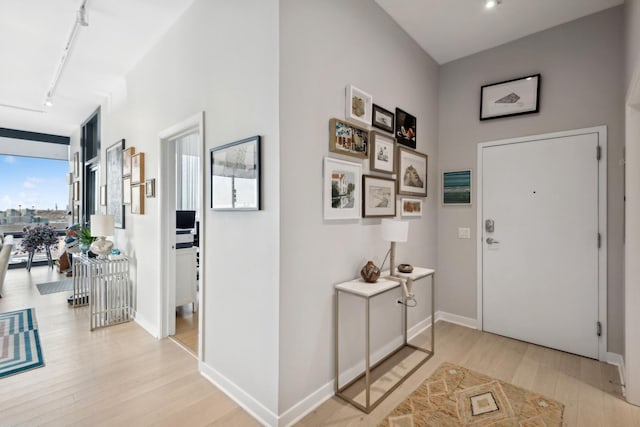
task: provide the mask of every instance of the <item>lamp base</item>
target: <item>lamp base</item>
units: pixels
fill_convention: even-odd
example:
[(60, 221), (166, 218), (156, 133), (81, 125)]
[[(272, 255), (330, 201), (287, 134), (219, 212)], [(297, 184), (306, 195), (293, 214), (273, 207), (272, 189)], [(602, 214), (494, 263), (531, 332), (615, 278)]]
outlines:
[(90, 249), (93, 252), (101, 256), (106, 256), (110, 254), (113, 247), (113, 242), (107, 240), (103, 237), (101, 237), (92, 243)]

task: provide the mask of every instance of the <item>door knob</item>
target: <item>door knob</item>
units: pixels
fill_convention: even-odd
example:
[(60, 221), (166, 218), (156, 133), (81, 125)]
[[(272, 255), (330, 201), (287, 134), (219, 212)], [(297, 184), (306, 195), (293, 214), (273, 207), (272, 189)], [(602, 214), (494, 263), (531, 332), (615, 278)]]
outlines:
[(500, 242), (491, 237), (488, 237), (486, 240), (487, 244), (497, 244)]

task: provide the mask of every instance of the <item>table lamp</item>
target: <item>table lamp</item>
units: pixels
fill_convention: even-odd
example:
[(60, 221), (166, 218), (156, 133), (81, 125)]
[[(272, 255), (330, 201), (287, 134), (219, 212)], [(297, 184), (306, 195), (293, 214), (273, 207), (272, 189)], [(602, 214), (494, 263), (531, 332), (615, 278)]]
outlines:
[(106, 236), (114, 236), (114, 217), (111, 215), (91, 215), (90, 219), (91, 229), (91, 235), (99, 238), (91, 244), (90, 250), (95, 253), (101, 256), (108, 256), (113, 246), (113, 242), (106, 240)]
[[(392, 219), (383, 219), (381, 223), (381, 231), (382, 239), (391, 243), (390, 250), (390, 277), (397, 277), (396, 273), (395, 254), (396, 242), (406, 242), (408, 239), (409, 222)], [(404, 279), (401, 281), (406, 299), (414, 299), (414, 296), (410, 289), (412, 284), (411, 279)]]

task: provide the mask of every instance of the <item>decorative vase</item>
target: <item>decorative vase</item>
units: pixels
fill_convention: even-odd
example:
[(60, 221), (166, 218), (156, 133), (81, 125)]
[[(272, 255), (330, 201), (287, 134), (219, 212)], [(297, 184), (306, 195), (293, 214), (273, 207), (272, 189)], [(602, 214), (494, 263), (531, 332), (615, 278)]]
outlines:
[(85, 255), (86, 255), (90, 247), (90, 244), (88, 243), (80, 243), (79, 245), (81, 253)]
[(364, 280), (369, 283), (373, 283), (377, 281), (380, 276), (380, 270), (372, 261), (368, 261), (366, 265), (361, 269), (361, 275)]

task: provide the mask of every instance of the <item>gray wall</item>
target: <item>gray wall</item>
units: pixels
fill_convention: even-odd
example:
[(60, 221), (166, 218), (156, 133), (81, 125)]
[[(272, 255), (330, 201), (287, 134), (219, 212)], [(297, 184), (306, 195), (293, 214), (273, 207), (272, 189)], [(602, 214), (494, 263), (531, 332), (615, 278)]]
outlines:
[[(508, 138), (603, 125), (608, 127), (608, 349), (621, 355), (624, 351), (623, 322), (623, 172), (621, 163), (624, 140), (624, 96), (623, 7), (619, 6), (444, 65), (440, 70), (439, 115), (439, 170), (469, 168), (476, 169), (477, 143)], [(476, 319), (476, 204), (470, 207), (438, 207), (438, 251), (439, 289), (437, 303), (439, 310)], [(534, 73), (542, 73), (540, 114), (479, 122), (480, 86)], [(472, 227), (472, 240), (457, 239), (457, 227)]]
[[(389, 245), (381, 240), (379, 233), (380, 219), (324, 222), (322, 205), (322, 158), (328, 155), (328, 124), (331, 117), (345, 118), (345, 85), (352, 84), (371, 94), (375, 103), (392, 110), (397, 106), (417, 116), (417, 149), (429, 155), (428, 192), (422, 218), (411, 220), (409, 243), (399, 244), (397, 260), (423, 266), (434, 266), (436, 260), (437, 110), (438, 65), (380, 8), (371, 0), (348, 0), (280, 0), (280, 31), (281, 237), (280, 330), (280, 409), (281, 413), (320, 388), (332, 394), (332, 389), (326, 386), (333, 380), (333, 285), (356, 277), (366, 259), (372, 259), (379, 265)], [(376, 315), (387, 325), (387, 318), (400, 319), (390, 310), (397, 310), (393, 294), (383, 300)], [(352, 316), (345, 319), (346, 324), (361, 325), (363, 321), (362, 305), (346, 309)], [(422, 296), (419, 309), (426, 309), (427, 303)], [(386, 337), (376, 336), (373, 340), (382, 344)], [(352, 335), (363, 338), (362, 330)], [(362, 346), (356, 348), (362, 359)]]
[(628, 88), (633, 72), (639, 64), (640, 56), (640, 0), (626, 0), (624, 5), (625, 9), (626, 38), (625, 42), (626, 52), (626, 87)]

